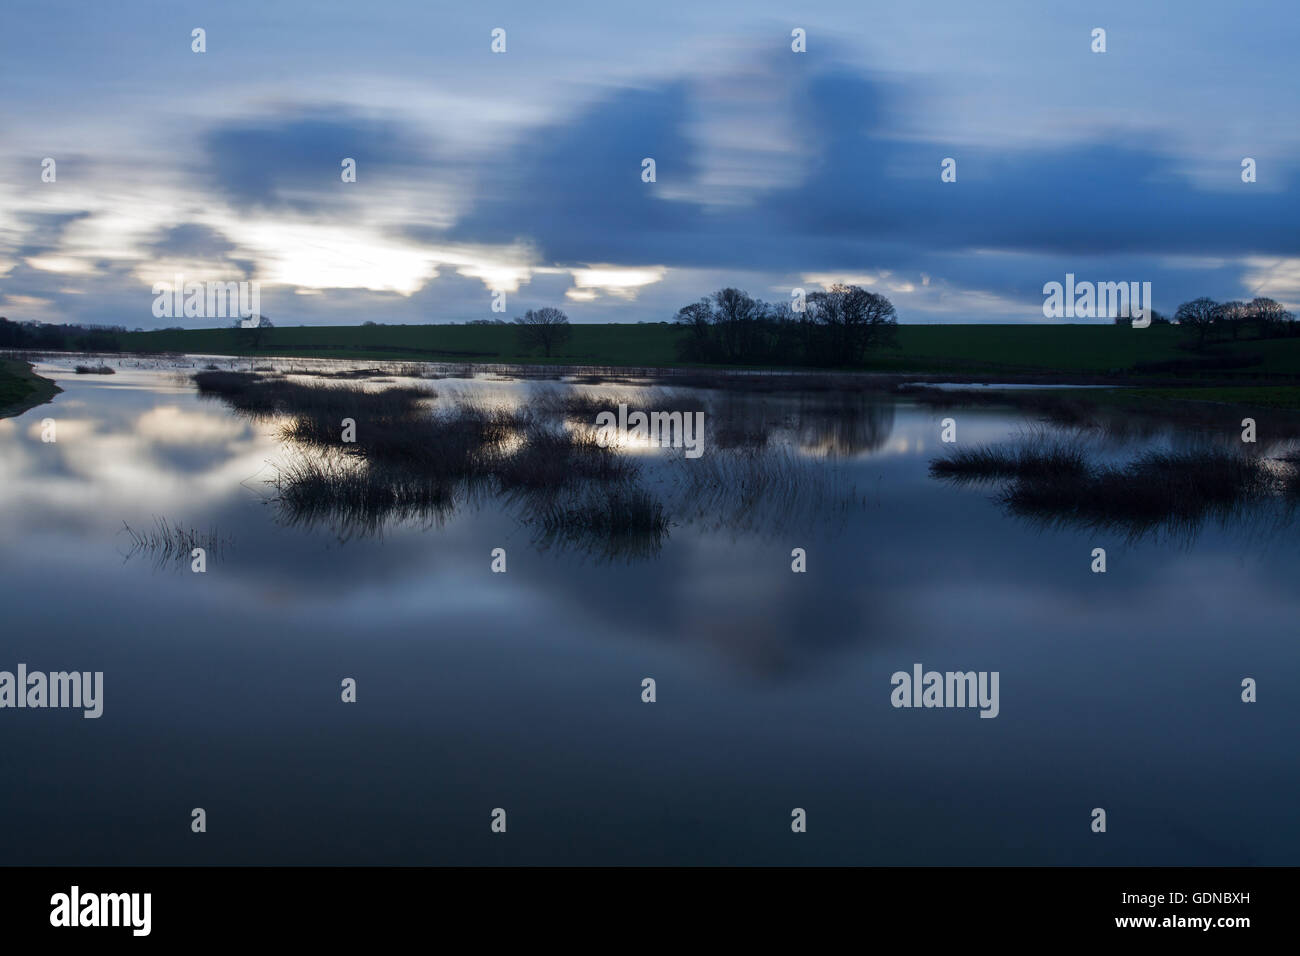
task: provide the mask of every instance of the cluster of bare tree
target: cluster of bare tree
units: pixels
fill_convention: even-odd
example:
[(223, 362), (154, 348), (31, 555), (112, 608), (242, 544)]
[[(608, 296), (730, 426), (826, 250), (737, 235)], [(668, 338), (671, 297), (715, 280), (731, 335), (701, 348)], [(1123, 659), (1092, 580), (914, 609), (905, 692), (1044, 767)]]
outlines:
[(1257, 338), (1270, 338), (1300, 334), (1300, 329), (1295, 320), (1295, 316), (1272, 298), (1256, 297), (1249, 302), (1235, 301), (1219, 303), (1207, 297), (1200, 297), (1180, 305), (1174, 314), (1174, 321), (1198, 334), (1198, 345), (1204, 345), (1209, 337), (1238, 339), (1244, 330), (1253, 330)]
[(754, 298), (742, 290), (727, 287), (679, 310), (676, 321), (691, 332), (678, 343), (682, 360), (734, 364), (849, 366), (860, 364), (872, 348), (893, 344), (897, 326), (896, 311), (887, 298), (857, 286), (837, 284), (824, 291), (807, 294), (802, 311), (791, 305), (773, 305)]
[[(725, 288), (680, 309), (675, 320), (689, 332), (677, 344), (684, 361), (730, 364), (850, 366), (861, 364), (871, 349), (894, 343), (897, 321), (895, 308), (885, 297), (854, 285), (834, 285), (826, 290), (810, 293), (799, 304), (773, 305), (753, 297), (739, 289)], [(514, 321), (521, 350), (541, 349), (548, 357), (571, 336), (568, 316), (558, 308), (548, 307), (528, 311)]]

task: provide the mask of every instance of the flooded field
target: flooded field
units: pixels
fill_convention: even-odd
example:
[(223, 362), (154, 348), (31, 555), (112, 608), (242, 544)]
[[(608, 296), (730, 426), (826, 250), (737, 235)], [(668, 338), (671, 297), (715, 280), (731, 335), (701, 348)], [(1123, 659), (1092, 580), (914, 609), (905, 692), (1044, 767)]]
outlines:
[[(1262, 441), (1242, 466), (1239, 429), (1078, 428), (995, 403), (954, 410), (903, 396), (844, 390), (694, 388), (651, 380), (545, 379), (452, 367), (291, 360), (239, 361), (198, 356), (168, 361), (111, 359), (112, 374), (77, 374), (74, 356), (36, 365), (64, 390), (52, 402), (0, 423), (5, 621), (1, 670), (103, 672), (102, 716), (35, 708), (10, 711), (0, 726), (6, 864), (689, 864), (1295, 864), (1300, 857), (1296, 747), (1300, 552), (1291, 443)], [(895, 706), (895, 674), (998, 673), (996, 719), (971, 706)], [(657, 447), (629, 418), (640, 409), (703, 424), (676, 447)], [(509, 814), (506, 839), (488, 829), (494, 808)], [(206, 810), (207, 835), (190, 832), (191, 809)], [(807, 834), (792, 836), (793, 809), (807, 811)], [(1106, 809), (1107, 833), (1090, 831), (1092, 809)], [(1258, 681), (1258, 703), (1242, 702), (1244, 679)]]

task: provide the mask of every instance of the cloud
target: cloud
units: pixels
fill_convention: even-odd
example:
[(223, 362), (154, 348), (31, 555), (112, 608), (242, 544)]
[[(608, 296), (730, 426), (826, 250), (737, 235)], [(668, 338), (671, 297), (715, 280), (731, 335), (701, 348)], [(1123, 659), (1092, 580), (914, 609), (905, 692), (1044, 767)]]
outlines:
[[(357, 71), (302, 80), (271, 108), (253, 80), (240, 86), (219, 120), (195, 115), (197, 157), (150, 152), (148, 170), (87, 164), (98, 180), (68, 173), (0, 217), (0, 303), (31, 317), (150, 325), (148, 280), (211, 269), (262, 280), (267, 311), (288, 322), (443, 321), (481, 317), (493, 287), (510, 291), (510, 310), (561, 304), (579, 321), (658, 319), (725, 283), (780, 302), (792, 286), (858, 276), (894, 299), (903, 321), (985, 319), (1041, 321), (1042, 284), (1072, 272), (1084, 279), (1151, 281), (1161, 311), (1201, 293), (1221, 298), (1270, 293), (1293, 304), (1299, 295), (1296, 164), (1268, 140), (1260, 150), (1260, 183), (1242, 184), (1235, 143), (1215, 143), (1207, 130), (1186, 129), (1147, 108), (1117, 111), (1112, 127), (1074, 104), (1051, 114), (1014, 117), (1026, 134), (997, 142), (945, 121), (953, 107), (935, 96), (936, 85), (960, 83), (972, 63), (956, 61), (944, 76), (874, 72), (816, 31), (807, 56), (790, 54), (784, 29), (755, 44), (733, 34), (709, 56), (664, 57), (653, 75), (570, 64), (585, 80), (559, 93), (561, 68), (527, 60), (527, 33), (513, 32), (511, 56), (463, 70), (496, 70), (472, 100), (500, 104), (490, 138), (440, 133), (425, 111), (394, 100), (380, 67), (373, 86)], [(552, 92), (545, 113), (530, 114), (508, 91), (533, 70)], [(444, 100), (469, 80), (435, 84), (421, 104)], [(957, 183), (940, 182), (940, 160), (957, 159)], [(342, 183), (339, 162), (357, 159), (358, 182)], [(1043, 81), (1058, 84), (1081, 67), (1070, 60)], [(655, 159), (656, 182), (642, 181), (642, 160)], [(1260, 124), (1254, 100), (1240, 108)], [(335, 88), (351, 97), (346, 105), (330, 98)], [(389, 91), (365, 103), (369, 89)]]
[(419, 184), (417, 175), (413, 183), (411, 174), (430, 169), (434, 160), (429, 148), (410, 127), (396, 120), (360, 116), (345, 107), (283, 108), (278, 115), (260, 119), (235, 119), (208, 129), (203, 141), (208, 182), (236, 208), (311, 214), (338, 207), (344, 199), (353, 199), (341, 177), (343, 159), (356, 159), (359, 183), (371, 181), (395, 183), (398, 179), (406, 189)]
[(149, 249), (156, 254), (169, 257), (184, 258), (203, 258), (224, 259), (237, 248), (223, 233), (209, 226), (198, 223), (186, 223), (166, 228), (158, 238), (149, 244)]
[[(705, 189), (723, 178), (702, 164), (693, 86), (684, 78), (650, 88), (619, 90), (584, 112), (537, 130), (489, 161), (475, 207), (450, 232), (463, 241), (531, 240), (554, 265), (596, 261), (630, 267), (654, 261), (670, 267), (823, 274), (834, 271), (889, 276), (893, 292), (915, 292), (926, 274), (997, 302), (1006, 294), (1041, 298), (1041, 284), (1066, 271), (1102, 270), (1107, 277), (1155, 279), (1170, 296), (1202, 293), (1205, 275), (1177, 265), (1178, 256), (1222, 256), (1239, 279), (1243, 257), (1300, 255), (1294, 223), (1300, 211), (1295, 194), (1241, 183), (1237, 165), (1226, 164), (1214, 189), (1184, 173), (1184, 156), (1166, 154), (1128, 129), (1054, 147), (976, 148), (899, 137), (896, 119), (906, 99), (897, 86), (838, 63), (807, 71), (760, 71), (756, 80), (777, 90), (721, 85), (710, 93), (714, 108), (720, 96), (785, 104), (798, 123), (768, 132), (800, 141), (802, 166), (789, 168), (783, 185), (736, 170), (737, 151), (727, 154), (737, 181), (754, 183), (737, 202), (736, 188)], [(940, 160), (956, 152), (958, 182), (940, 182)], [(657, 183), (641, 182), (639, 161), (644, 155), (657, 158)], [(1295, 171), (1284, 167), (1273, 174), (1287, 182)], [(578, 286), (569, 298), (590, 297)], [(772, 153), (755, 146), (763, 163)]]
[(70, 226), (91, 216), (91, 210), (78, 210), (70, 212), (50, 213), (29, 213), (22, 217), (26, 227), (22, 241), (16, 250), (16, 257), (30, 257), (43, 255), (57, 250), (65, 233)]
[(691, 207), (664, 200), (655, 184), (642, 182), (642, 160), (654, 158), (658, 181), (689, 180), (696, 172), (690, 142), (682, 125), (689, 100), (685, 83), (669, 83), (651, 90), (624, 89), (566, 122), (528, 131), (527, 136), (487, 161), (477, 185), (474, 208), (451, 229), (450, 237), (472, 242), (507, 243), (523, 237), (534, 242), (542, 257), (555, 264), (601, 261), (647, 262), (638, 251), (649, 245), (669, 243), (689, 230), (695, 213)]

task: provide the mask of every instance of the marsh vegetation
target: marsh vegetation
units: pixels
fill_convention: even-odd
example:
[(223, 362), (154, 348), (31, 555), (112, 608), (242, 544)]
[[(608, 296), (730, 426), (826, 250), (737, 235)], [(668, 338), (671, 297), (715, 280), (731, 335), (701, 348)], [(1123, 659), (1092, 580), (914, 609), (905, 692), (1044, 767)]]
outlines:
[(186, 565), (194, 559), (196, 549), (203, 549), (205, 562), (208, 558), (219, 556), (229, 543), (228, 539), (214, 528), (203, 530), (187, 526), (162, 516), (155, 516), (153, 525), (138, 530), (123, 522), (123, 533), (127, 536), (129, 545), (124, 557), (128, 560), (142, 555), (152, 558), (157, 568), (170, 564)]
[[(596, 394), (572, 385), (538, 385), (516, 403), (438, 394), (433, 388), (374, 381), (305, 383), (296, 376), (205, 370), (193, 375), (201, 395), (219, 400), (249, 419), (276, 423), (278, 435), (293, 452), (276, 468), (275, 499), (286, 523), (333, 526), (341, 535), (376, 534), (395, 523), (442, 525), (461, 507), (494, 498), (513, 511), (541, 547), (571, 546), (606, 557), (635, 558), (655, 555), (676, 523), (709, 519), (709, 511), (751, 526), (763, 500), (786, 502), (774, 515), (785, 519), (807, 502), (806, 515), (834, 498), (845, 508), (858, 501), (855, 491), (836, 482), (833, 471), (769, 446), (772, 422), (707, 402), (701, 396), (653, 386)], [(634, 410), (672, 409), (683, 412), (709, 411), (715, 443), (705, 461), (689, 461), (675, 450), (602, 443), (593, 425), (597, 414), (623, 404)], [(850, 436), (811, 436), (830, 445), (879, 440), (877, 424), (849, 424)]]
[(929, 470), (934, 477), (957, 483), (1000, 482), (996, 497), (1011, 513), (1040, 523), (1117, 530), (1131, 539), (1159, 531), (1192, 536), (1209, 520), (1225, 522), (1255, 517), (1270, 506), (1282, 505), (1281, 518), (1290, 520), (1300, 484), (1300, 473), (1295, 458), (1271, 457), (1201, 440), (1186, 448), (1148, 450), (1121, 461), (1096, 461), (1080, 439), (1048, 439), (1040, 435), (1013, 443), (955, 450), (931, 461)]

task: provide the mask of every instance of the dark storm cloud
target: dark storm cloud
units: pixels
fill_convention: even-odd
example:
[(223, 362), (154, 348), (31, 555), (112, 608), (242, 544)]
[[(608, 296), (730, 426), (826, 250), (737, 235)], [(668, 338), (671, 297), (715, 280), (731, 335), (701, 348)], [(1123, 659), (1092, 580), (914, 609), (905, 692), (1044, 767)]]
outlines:
[[(682, 83), (618, 92), (572, 120), (534, 131), (523, 145), (496, 157), (474, 209), (452, 232), (466, 242), (532, 237), (551, 261), (653, 263), (696, 268), (796, 269), (909, 268), (935, 273), (943, 254), (977, 249), (1081, 257), (1124, 254), (1295, 255), (1300, 247), (1294, 225), (1300, 206), (1295, 195), (1241, 183), (1238, 166), (1224, 164), (1221, 189), (1209, 190), (1186, 177), (1182, 160), (1126, 133), (1053, 147), (992, 149), (900, 140), (890, 119), (898, 113), (888, 88), (853, 70), (836, 66), (805, 77), (787, 73), (800, 135), (812, 155), (797, 183), (754, 192), (748, 205), (711, 207), (707, 193), (693, 192), (689, 199), (664, 199), (665, 191), (690, 181), (697, 168), (686, 131), (691, 118), (688, 90)], [(641, 183), (639, 161), (645, 155), (658, 159), (658, 184)], [(940, 182), (940, 162), (949, 155), (957, 159), (957, 183)], [(991, 264), (982, 256), (977, 266), (986, 272)], [(1274, 170), (1280, 180), (1291, 170)]]
[(654, 158), (658, 182), (689, 181), (698, 170), (692, 159), (692, 144), (682, 124), (690, 104), (686, 84), (671, 83), (652, 90), (624, 89), (567, 122), (532, 132), (487, 166), (477, 186), (475, 209), (452, 231), (453, 236), (476, 242), (501, 243), (524, 237), (535, 241), (547, 259), (554, 262), (597, 261), (649, 262), (660, 251), (690, 240), (690, 231), (698, 225), (698, 211), (688, 205), (661, 201), (654, 185), (642, 182), (642, 160)]
[(330, 207), (339, 197), (341, 161), (352, 157), (369, 181), (402, 180), (409, 185), (420, 168), (428, 170), (433, 161), (428, 149), (418, 136), (397, 122), (352, 115), (346, 109), (322, 108), (255, 121), (242, 120), (224, 123), (206, 132), (203, 143), (210, 183), (235, 207), (311, 213)]

